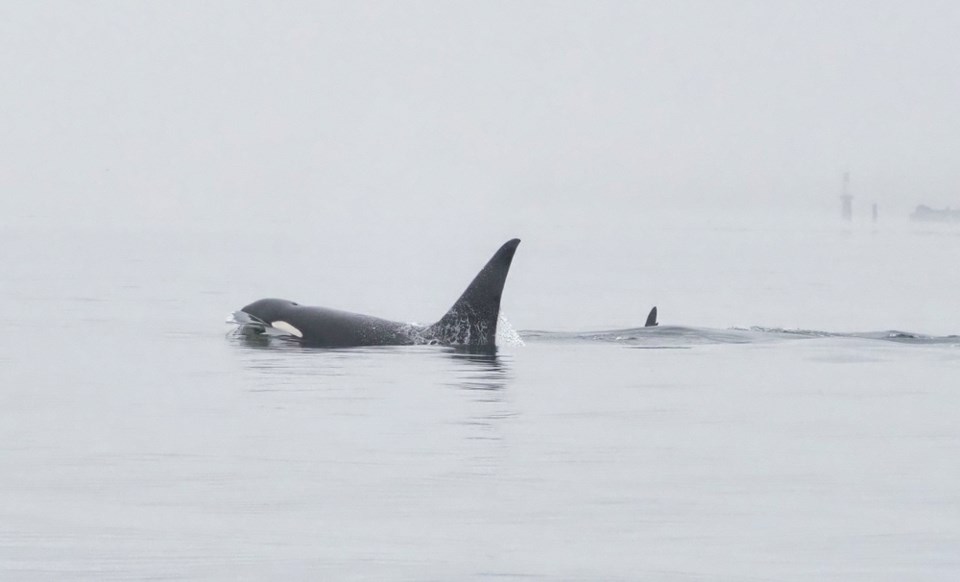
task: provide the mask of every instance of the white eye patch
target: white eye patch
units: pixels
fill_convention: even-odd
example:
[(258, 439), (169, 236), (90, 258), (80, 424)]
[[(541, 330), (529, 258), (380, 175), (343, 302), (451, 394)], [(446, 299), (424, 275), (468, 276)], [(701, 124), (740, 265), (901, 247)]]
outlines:
[(286, 332), (299, 338), (302, 338), (303, 336), (302, 332), (294, 326), (287, 322), (283, 321), (273, 321), (270, 325), (275, 328)]

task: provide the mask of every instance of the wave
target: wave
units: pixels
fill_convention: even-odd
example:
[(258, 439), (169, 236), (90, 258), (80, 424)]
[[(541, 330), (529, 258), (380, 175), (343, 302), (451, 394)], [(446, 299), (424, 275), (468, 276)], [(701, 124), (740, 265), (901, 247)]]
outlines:
[(707, 344), (742, 344), (822, 338), (844, 338), (921, 345), (945, 345), (960, 348), (960, 335), (934, 336), (896, 330), (845, 333), (813, 330), (757, 327), (721, 329), (661, 325), (656, 327), (645, 327), (576, 332), (561, 332), (537, 330), (523, 330), (518, 333), (524, 341), (539, 342), (586, 342), (613, 343), (648, 349), (678, 349)]

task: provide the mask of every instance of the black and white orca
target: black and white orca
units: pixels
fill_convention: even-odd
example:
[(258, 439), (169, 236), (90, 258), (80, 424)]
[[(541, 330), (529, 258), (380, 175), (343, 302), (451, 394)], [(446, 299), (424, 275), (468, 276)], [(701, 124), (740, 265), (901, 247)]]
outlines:
[(392, 321), (370, 316), (321, 307), (303, 306), (296, 302), (282, 299), (260, 299), (232, 314), (232, 321), (255, 333), (274, 333), (306, 345), (322, 347), (350, 347), (363, 346), (433, 344), (474, 347), (495, 347), (496, 333), (503, 287), (520, 239), (512, 239), (504, 244), (492, 257), (446, 314), (434, 324), (425, 326)]

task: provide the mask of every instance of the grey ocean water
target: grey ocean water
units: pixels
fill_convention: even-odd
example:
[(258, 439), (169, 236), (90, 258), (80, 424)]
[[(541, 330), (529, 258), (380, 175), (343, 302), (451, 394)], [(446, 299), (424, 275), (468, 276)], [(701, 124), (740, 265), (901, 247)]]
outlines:
[[(226, 313), (267, 295), (425, 323), (440, 316), (503, 240), (436, 241), (416, 235), (381, 246), (301, 232), (246, 230), (100, 229), (7, 227), (1, 232), (0, 451), (0, 578), (10, 580), (79, 579), (702, 580), (955, 580), (960, 567), (960, 337), (956, 229), (897, 224), (866, 227), (732, 223), (567, 232), (563, 239), (525, 231), (504, 293), (505, 320), (524, 337), (487, 357), (436, 347), (319, 350), (246, 341), (222, 323)], [(654, 303), (660, 307), (661, 329), (637, 329)]]

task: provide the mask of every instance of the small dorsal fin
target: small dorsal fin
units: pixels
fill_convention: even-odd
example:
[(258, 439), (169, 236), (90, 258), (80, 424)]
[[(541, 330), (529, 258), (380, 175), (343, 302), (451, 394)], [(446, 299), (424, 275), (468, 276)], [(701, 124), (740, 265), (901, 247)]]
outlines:
[(657, 318), (658, 312), (656, 305), (650, 311), (646, 320), (645, 327), (651, 327), (658, 326)]
[(427, 328), (427, 335), (441, 343), (453, 345), (494, 346), (503, 287), (520, 239), (513, 239), (503, 244), (478, 274), (451, 308), (438, 322)]

